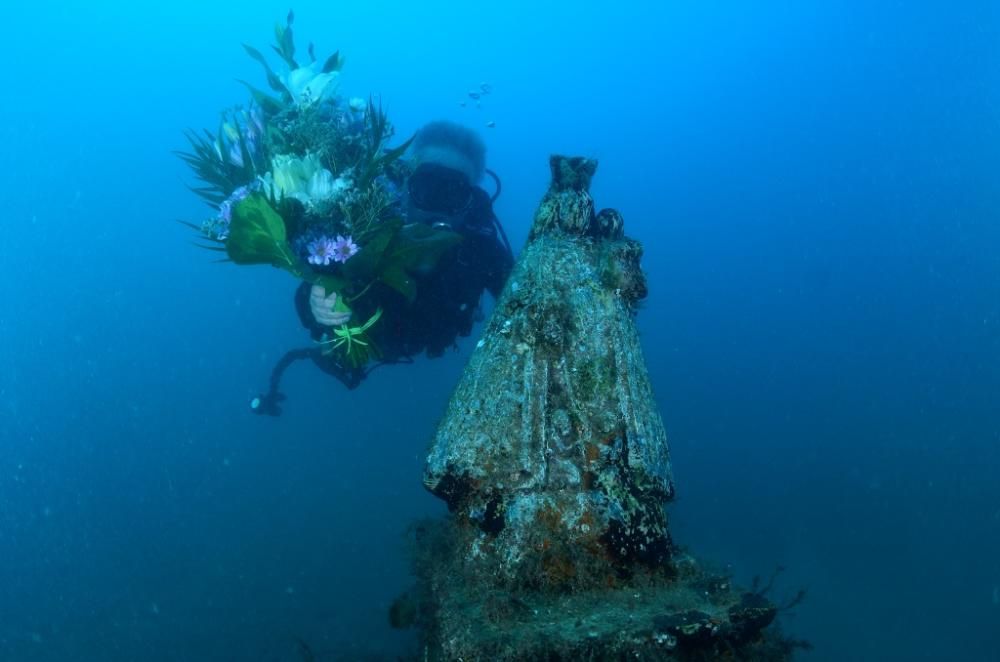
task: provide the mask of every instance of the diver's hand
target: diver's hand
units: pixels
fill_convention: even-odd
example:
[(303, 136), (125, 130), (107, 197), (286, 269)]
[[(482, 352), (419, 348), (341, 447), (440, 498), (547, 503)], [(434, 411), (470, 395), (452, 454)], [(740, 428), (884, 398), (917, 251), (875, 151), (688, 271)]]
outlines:
[(313, 285), (311, 289), (309, 301), (312, 314), (317, 323), (324, 326), (338, 326), (344, 324), (350, 320), (351, 316), (351, 312), (334, 312), (333, 308), (337, 300), (337, 293), (333, 292), (327, 296), (325, 288), (319, 285)]

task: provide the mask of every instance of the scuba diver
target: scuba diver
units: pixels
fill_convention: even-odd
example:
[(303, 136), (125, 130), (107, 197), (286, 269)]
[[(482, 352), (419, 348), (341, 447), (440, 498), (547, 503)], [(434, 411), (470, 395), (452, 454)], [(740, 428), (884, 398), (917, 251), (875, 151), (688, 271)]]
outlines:
[[(448, 347), (457, 347), (457, 338), (469, 336), (474, 323), (481, 318), (480, 298), (485, 290), (497, 299), (514, 264), (510, 243), (492, 207), (501, 190), (499, 177), (485, 166), (485, 144), (474, 131), (452, 122), (434, 121), (419, 129), (412, 142), (412, 170), (403, 181), (401, 204), (405, 223), (422, 223), (455, 231), (462, 239), (429, 273), (413, 275), (417, 284), (415, 301), (409, 302), (398, 292), (380, 283), (373, 297), (383, 312), (379, 322), (370, 333), (379, 351), (380, 360), (368, 366), (347, 366), (332, 355), (323, 353), (320, 346), (291, 350), (282, 357), (272, 370), (268, 392), (251, 399), (251, 409), (256, 413), (276, 416), (281, 414), (280, 404), (285, 398), (279, 387), (283, 372), (298, 360), (309, 358), (325, 372), (339, 379), (348, 389), (355, 389), (372, 370), (386, 364), (409, 363), (422, 352), (431, 358), (441, 356)], [(300, 321), (317, 343), (326, 339), (333, 328), (347, 322), (345, 314), (332, 311), (336, 296), (317, 285), (302, 283), (296, 291), (295, 304)], [(496, 189), (492, 196), (477, 184), (487, 173), (494, 181)], [(354, 312), (362, 320), (372, 311), (360, 310)]]

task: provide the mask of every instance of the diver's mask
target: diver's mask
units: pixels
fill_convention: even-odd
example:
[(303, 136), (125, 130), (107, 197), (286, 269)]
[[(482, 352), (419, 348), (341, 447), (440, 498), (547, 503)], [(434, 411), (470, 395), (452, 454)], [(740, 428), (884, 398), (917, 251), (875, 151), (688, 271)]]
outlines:
[(409, 218), (410, 222), (422, 222), (436, 226), (447, 226), (452, 229), (459, 229), (473, 201), (473, 188), (464, 174), (451, 168), (432, 163), (423, 163), (410, 176), (408, 182)]

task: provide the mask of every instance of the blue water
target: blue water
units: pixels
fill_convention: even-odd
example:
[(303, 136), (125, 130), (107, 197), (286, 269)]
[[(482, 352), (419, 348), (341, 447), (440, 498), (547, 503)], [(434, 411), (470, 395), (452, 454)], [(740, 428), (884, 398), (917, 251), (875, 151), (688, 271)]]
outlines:
[[(452, 118), (482, 131), (505, 188), (496, 208), (517, 248), (548, 181), (547, 156), (559, 152), (598, 157), (595, 199), (624, 213), (627, 232), (644, 243), (650, 295), (638, 319), (656, 392), (671, 439), (679, 498), (671, 509), (674, 538), (745, 580), (785, 565), (775, 598), (807, 586), (808, 600), (785, 618), (785, 629), (814, 643), (807, 660), (1000, 660), (1000, 64), (1000, 6), (991, 2), (800, 3), (772, 2), (603, 3), (299, 2), (296, 37), (347, 56), (342, 87), (350, 95), (378, 94), (402, 136), (431, 119)], [(266, 47), (288, 6), (247, 0), (224, 7), (181, 0), (150, 9), (131, 3), (42, 1), (5, 7), (0, 145), (0, 660), (296, 660), (298, 638), (326, 659), (396, 651), (410, 640), (387, 627), (385, 608), (407, 581), (402, 532), (413, 519), (445, 510), (421, 488), (422, 453), (475, 340), (442, 359), (381, 370), (354, 393), (304, 364), (288, 372), (286, 415), (266, 421), (247, 413), (246, 399), (263, 388), (272, 362), (287, 349), (309, 343), (292, 310), (293, 280), (276, 270), (213, 264), (173, 219), (200, 219), (205, 209), (184, 186), (191, 178), (170, 150), (182, 148), (185, 127), (215, 127), (221, 109), (246, 100), (237, 77), (263, 82), (240, 42)], [(481, 80), (495, 87), (481, 109), (457, 104)]]

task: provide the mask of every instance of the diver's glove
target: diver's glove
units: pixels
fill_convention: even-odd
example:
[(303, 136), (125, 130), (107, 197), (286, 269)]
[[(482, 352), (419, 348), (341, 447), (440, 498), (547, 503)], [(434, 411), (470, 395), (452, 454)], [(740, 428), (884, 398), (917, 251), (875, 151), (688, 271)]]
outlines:
[(331, 292), (328, 296), (324, 287), (319, 285), (312, 285), (310, 292), (309, 302), (312, 315), (318, 324), (330, 327), (339, 326), (348, 322), (351, 317), (351, 312), (340, 312), (334, 310), (338, 296), (336, 292)]
[(284, 395), (278, 392), (270, 392), (266, 394), (261, 394), (251, 399), (250, 403), (250, 408), (253, 413), (277, 417), (282, 414), (280, 403), (286, 399)]

